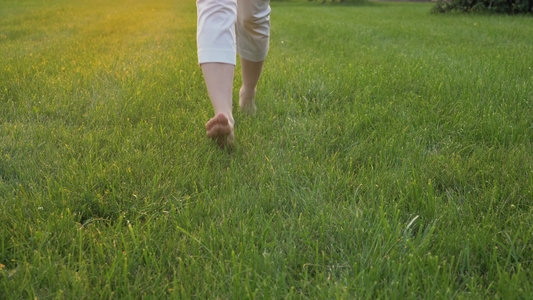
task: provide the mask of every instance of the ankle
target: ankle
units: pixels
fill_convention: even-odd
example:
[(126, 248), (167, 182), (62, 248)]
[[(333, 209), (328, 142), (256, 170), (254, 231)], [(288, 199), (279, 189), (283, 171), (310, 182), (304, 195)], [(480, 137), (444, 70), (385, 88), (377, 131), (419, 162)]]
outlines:
[(255, 94), (256, 92), (256, 87), (252, 87), (244, 85), (243, 84), (240, 90), (240, 94), (241, 92), (243, 95), (250, 96), (251, 94), (252, 98)]

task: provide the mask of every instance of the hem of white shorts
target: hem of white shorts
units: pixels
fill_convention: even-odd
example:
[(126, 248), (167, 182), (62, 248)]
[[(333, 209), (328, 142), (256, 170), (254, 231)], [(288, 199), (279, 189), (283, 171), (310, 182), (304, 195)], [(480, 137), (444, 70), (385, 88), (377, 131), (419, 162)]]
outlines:
[(199, 64), (208, 63), (224, 63), (236, 65), (236, 54), (234, 50), (208, 49), (198, 50), (198, 56)]
[(241, 48), (237, 47), (237, 53), (238, 53), (240, 57), (253, 62), (258, 62), (263, 61), (266, 59), (267, 53), (255, 53), (244, 50)]

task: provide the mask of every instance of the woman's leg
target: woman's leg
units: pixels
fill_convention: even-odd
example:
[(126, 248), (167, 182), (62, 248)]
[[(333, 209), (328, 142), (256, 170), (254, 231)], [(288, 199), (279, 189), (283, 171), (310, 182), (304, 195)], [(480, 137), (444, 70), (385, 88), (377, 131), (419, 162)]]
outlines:
[(270, 11), (269, 0), (238, 0), (236, 29), (237, 37), (237, 50), (240, 56), (243, 85), (240, 90), (239, 95), (239, 105), (244, 111), (251, 112), (255, 112), (256, 108), (254, 100), (257, 84), (262, 71), (264, 61), (268, 52), (269, 46), (270, 24)]
[(232, 93), (234, 73), (236, 61), (235, 36), (235, 24), (237, 9), (236, 0), (197, 0), (198, 22), (197, 32), (198, 52), (198, 56), (199, 60), (210, 99), (214, 109), (215, 116), (207, 122), (206, 127), (208, 137), (215, 139), (220, 145), (231, 144), (233, 141), (233, 135), (234, 121), (232, 113)]
[(241, 57), (241, 66), (242, 78), (243, 84), (239, 92), (239, 105), (242, 110), (249, 113), (253, 113), (257, 110), (254, 99), (256, 91), (256, 87), (262, 71), (264, 61), (254, 62)]
[(204, 63), (201, 66), (210, 99), (213, 106), (215, 116), (206, 123), (206, 128), (208, 137), (215, 139), (220, 146), (233, 143), (234, 135), (234, 121), (232, 113), (232, 94), (235, 65), (224, 63)]

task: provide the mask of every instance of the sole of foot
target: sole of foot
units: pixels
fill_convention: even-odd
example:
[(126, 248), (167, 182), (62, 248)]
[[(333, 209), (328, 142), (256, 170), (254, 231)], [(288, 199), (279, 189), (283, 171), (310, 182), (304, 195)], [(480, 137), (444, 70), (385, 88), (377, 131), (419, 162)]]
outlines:
[(207, 136), (212, 139), (215, 140), (220, 147), (229, 147), (233, 146), (234, 142), (234, 125), (224, 113), (219, 113), (216, 115), (206, 123)]

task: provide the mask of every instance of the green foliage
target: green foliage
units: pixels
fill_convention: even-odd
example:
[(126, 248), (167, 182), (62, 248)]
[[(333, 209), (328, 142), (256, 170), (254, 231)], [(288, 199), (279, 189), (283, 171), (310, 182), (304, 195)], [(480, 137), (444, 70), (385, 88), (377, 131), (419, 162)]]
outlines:
[(511, 14), (524, 14), (533, 13), (533, 0), (438, 0), (435, 6), (433, 7), (432, 12), (439, 13), (443, 13), (452, 11), (475, 12), (489, 12)]

